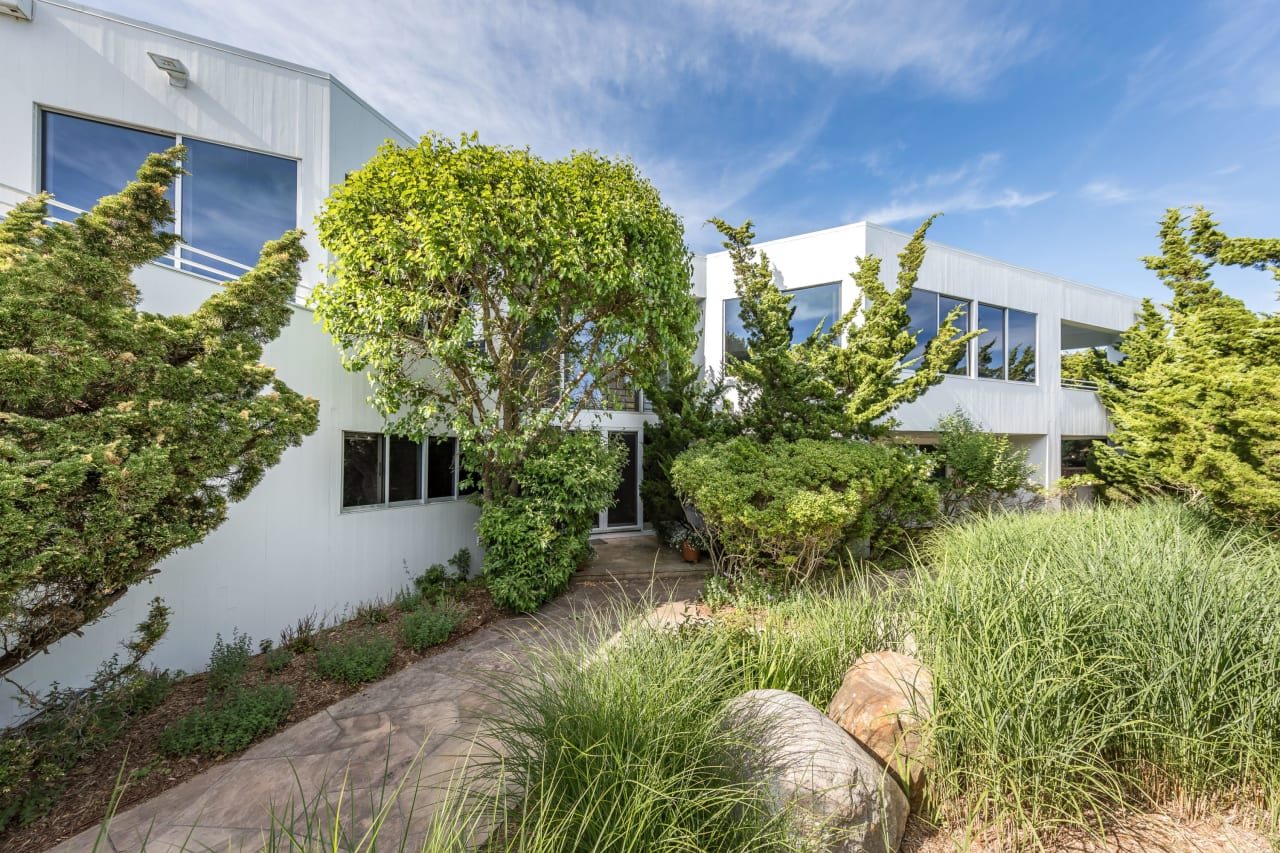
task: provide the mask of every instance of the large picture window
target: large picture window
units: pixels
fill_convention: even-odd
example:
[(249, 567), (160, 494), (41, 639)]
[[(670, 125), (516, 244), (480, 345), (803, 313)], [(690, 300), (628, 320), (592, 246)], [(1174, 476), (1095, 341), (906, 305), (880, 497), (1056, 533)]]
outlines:
[[(827, 331), (840, 318), (840, 282), (827, 283), (783, 291), (791, 297), (791, 337), (793, 346), (806, 340), (820, 328)], [(724, 300), (724, 354), (743, 360), (747, 359), (747, 334), (741, 315), (741, 297)]]
[[(55, 201), (79, 210), (89, 210), (101, 197), (119, 192), (135, 176), (145, 157), (181, 143), (188, 148), (187, 174), (178, 177), (168, 194), (176, 215), (174, 227), (186, 244), (178, 246), (170, 262), (186, 271), (221, 280), (233, 279), (255, 264), (264, 243), (297, 226), (297, 163), (292, 160), (182, 136), (148, 132), (45, 110), (41, 117), (41, 190), (53, 194)], [(55, 207), (58, 218), (75, 215)]]
[[(916, 333), (916, 345), (903, 361), (909, 362), (922, 357), (928, 344), (936, 337), (939, 326), (952, 310), (960, 308), (961, 312), (954, 324), (961, 336), (969, 331), (969, 317), (970, 305), (967, 301), (916, 288), (907, 302), (909, 321), (908, 331)], [(948, 373), (952, 375), (968, 376), (968, 354), (964, 352), (957, 363)]]
[(403, 504), (444, 499), (454, 499), (467, 493), (458, 486), (457, 439), (452, 437), (431, 437), (423, 444), (404, 437), (372, 432), (343, 432), (343, 459), (342, 508), (347, 509)]

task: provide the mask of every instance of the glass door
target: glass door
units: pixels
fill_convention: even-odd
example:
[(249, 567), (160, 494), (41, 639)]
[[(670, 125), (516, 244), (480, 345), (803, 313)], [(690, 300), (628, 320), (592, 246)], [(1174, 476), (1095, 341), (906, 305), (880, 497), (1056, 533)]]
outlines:
[(605, 434), (610, 442), (620, 443), (625, 449), (621, 481), (615, 496), (616, 500), (613, 506), (601, 512), (598, 522), (598, 530), (639, 527), (640, 521), (639, 483), (640, 479), (639, 433), (634, 431), (609, 431)]

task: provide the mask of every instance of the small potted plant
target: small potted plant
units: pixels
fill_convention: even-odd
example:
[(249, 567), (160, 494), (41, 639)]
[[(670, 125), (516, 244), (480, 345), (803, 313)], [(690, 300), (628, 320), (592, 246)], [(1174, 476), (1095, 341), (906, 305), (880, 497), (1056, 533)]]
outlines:
[(680, 551), (684, 560), (690, 563), (696, 563), (700, 561), (704, 545), (703, 536), (697, 531), (685, 525), (674, 525), (668, 535), (668, 544), (673, 548)]

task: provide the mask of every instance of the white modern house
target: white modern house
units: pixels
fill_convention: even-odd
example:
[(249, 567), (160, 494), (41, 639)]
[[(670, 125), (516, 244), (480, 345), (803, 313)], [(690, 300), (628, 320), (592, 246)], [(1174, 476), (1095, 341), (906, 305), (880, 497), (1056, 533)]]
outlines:
[[(52, 214), (68, 219), (129, 181), (146, 154), (180, 142), (189, 148), (188, 170), (171, 193), (183, 242), (172, 256), (136, 272), (144, 311), (187, 313), (254, 262), (263, 242), (294, 226), (309, 230), (330, 187), (366, 161), (385, 140), (412, 145), (412, 140), (330, 74), (59, 0), (0, 0), (0, 52), (6, 72), (0, 98), (0, 216), (22, 198), (46, 190), (56, 197)], [(160, 668), (203, 668), (215, 633), (275, 637), (281, 628), (311, 613), (334, 614), (369, 598), (388, 595), (425, 567), (475, 543), (476, 508), (459, 493), (458, 448), (448, 435), (420, 444), (384, 435), (382, 418), (367, 405), (368, 383), (342, 369), (339, 353), (302, 303), (328, 257), (312, 235), (307, 238), (308, 261), (292, 322), (263, 355), (287, 384), (321, 402), (319, 429), (281, 461), (205, 542), (165, 559), (155, 580), (128, 593), (107, 617), (11, 674), (31, 690), (82, 683), (145, 615), (148, 600), (159, 595), (175, 610), (174, 626), (152, 658)], [(1063, 439), (1104, 436), (1109, 431), (1104, 411), (1090, 390), (1060, 387), (1057, 355), (1065, 349), (1110, 344), (1132, 322), (1137, 300), (941, 246), (931, 246), (911, 309), (923, 328), (936, 327), (936, 312), (963, 301), (971, 322), (991, 330), (971, 351), (964, 369), (899, 414), (904, 432), (926, 444), (939, 416), (961, 406), (993, 431), (1009, 433), (1028, 446), (1046, 484), (1057, 478)], [(850, 276), (860, 255), (885, 257), (888, 277), (907, 235), (862, 223), (762, 244), (776, 268), (780, 286), (795, 292), (797, 337), (859, 298)], [(697, 359), (718, 368), (740, 329), (728, 255), (696, 257), (693, 288), (705, 310), (704, 338)], [(640, 530), (645, 525), (638, 490), (644, 424), (651, 418), (635, 398), (619, 411), (596, 414), (586, 425), (617, 436), (633, 450), (616, 506), (600, 514), (599, 530)], [(0, 690), (0, 726), (18, 719), (22, 708)]]

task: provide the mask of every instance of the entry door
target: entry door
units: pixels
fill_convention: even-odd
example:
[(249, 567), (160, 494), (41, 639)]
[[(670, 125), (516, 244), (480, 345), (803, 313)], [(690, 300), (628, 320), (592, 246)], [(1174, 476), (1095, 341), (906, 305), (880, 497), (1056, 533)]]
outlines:
[(607, 436), (609, 441), (619, 443), (625, 448), (621, 482), (617, 490), (615, 504), (600, 514), (599, 529), (633, 528), (639, 526), (640, 520), (639, 484), (640, 480), (639, 433), (632, 431), (608, 431)]

